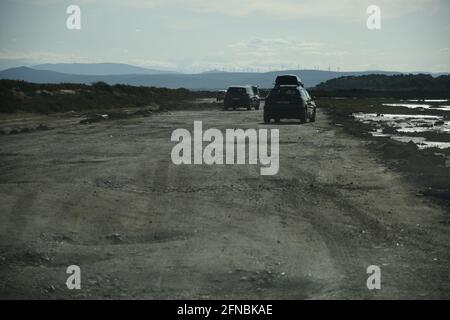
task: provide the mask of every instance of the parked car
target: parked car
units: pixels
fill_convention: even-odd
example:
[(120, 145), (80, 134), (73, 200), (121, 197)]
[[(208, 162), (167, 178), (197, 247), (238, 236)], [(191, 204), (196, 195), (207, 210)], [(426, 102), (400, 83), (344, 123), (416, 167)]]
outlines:
[(246, 86), (233, 86), (229, 87), (225, 95), (224, 104), (224, 110), (231, 108), (235, 110), (238, 108), (246, 108), (250, 111), (252, 108), (259, 109), (260, 101), (259, 96), (255, 94), (254, 89), (250, 86)]
[(295, 86), (299, 86), (304, 87), (304, 85), (302, 81), (298, 76), (294, 75), (278, 75), (275, 82), (275, 87), (286, 86), (284, 85)]
[(266, 99), (264, 110), (264, 122), (269, 123), (273, 119), (278, 123), (282, 119), (299, 119), (301, 123), (305, 123), (309, 119), (310, 123), (316, 121), (316, 105), (314, 99), (309, 94), (306, 89), (301, 86), (291, 85), (282, 85), (272, 89)]

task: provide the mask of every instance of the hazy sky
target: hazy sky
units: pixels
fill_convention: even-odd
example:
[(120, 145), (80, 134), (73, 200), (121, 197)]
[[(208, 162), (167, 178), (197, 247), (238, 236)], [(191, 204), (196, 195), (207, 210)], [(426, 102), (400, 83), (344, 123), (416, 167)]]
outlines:
[[(450, 72), (450, 0), (444, 0), (122, 0), (84, 0), (80, 1), (42, 0), (0, 0), (0, 67), (53, 62), (119, 62), (149, 67), (170, 69), (188, 72), (196, 72), (214, 69), (257, 71), (291, 68), (314, 68), (340, 70), (377, 70)], [(67, 7), (73, 4), (81, 7), (81, 30), (70, 30), (66, 28)], [(371, 3), (381, 8), (381, 30), (369, 30), (366, 25), (367, 16), (366, 9)]]

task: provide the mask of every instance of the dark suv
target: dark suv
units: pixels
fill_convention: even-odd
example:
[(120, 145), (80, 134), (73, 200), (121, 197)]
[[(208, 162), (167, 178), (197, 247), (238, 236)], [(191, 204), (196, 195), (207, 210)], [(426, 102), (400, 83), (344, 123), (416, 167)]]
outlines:
[(253, 107), (258, 111), (260, 104), (260, 99), (256, 91), (255, 92), (256, 87), (248, 86), (233, 86), (229, 87), (225, 95), (224, 104), (224, 109), (226, 110), (230, 108), (234, 110), (237, 108), (246, 108), (250, 111)]
[(299, 119), (303, 123), (307, 122), (308, 118), (313, 123), (316, 119), (316, 104), (309, 94), (306, 89), (301, 86), (291, 85), (281, 85), (272, 89), (266, 99), (264, 110), (264, 122), (269, 124), (272, 118), (278, 123), (281, 119)]

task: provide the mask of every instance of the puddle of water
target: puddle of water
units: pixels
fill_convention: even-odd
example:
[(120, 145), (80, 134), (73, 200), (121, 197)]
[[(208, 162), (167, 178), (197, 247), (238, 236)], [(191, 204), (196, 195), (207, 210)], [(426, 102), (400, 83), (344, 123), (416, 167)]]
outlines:
[(426, 115), (419, 115), (397, 114), (385, 114), (379, 115), (375, 113), (354, 113), (353, 116), (357, 119), (367, 120), (374, 121), (388, 121), (397, 120), (418, 119), (427, 119), (442, 120), (443, 118), (442, 116)]
[(367, 124), (374, 123), (382, 123), (389, 126), (398, 128), (396, 130), (406, 130), (409, 132), (413, 132), (415, 127), (419, 132), (430, 131), (442, 131), (446, 132), (450, 131), (450, 121), (443, 121), (443, 116), (417, 115), (401, 115), (387, 114), (378, 116), (377, 114), (372, 114), (356, 113), (353, 114), (354, 118), (362, 122)]
[(450, 106), (440, 106), (435, 108), (429, 109), (432, 110), (438, 110), (449, 111), (450, 113)]
[(371, 132), (372, 136), (377, 137), (391, 137), (391, 134), (386, 134), (381, 131), (384, 129), (378, 129), (375, 131)]
[(434, 131), (432, 132), (450, 133), (450, 122), (448, 122), (441, 126), (429, 127), (413, 127), (415, 126), (404, 127), (397, 129), (397, 132), (404, 133), (424, 132), (429, 132)]
[[(444, 133), (450, 133), (450, 121), (443, 121), (443, 116), (421, 115), (384, 114), (380, 115), (373, 113), (355, 113), (353, 115), (355, 119), (367, 124), (372, 124), (376, 123), (378, 128), (370, 134), (376, 137), (389, 137), (394, 140), (406, 143), (412, 141), (417, 145), (419, 149), (434, 147), (442, 149), (450, 148), (450, 142), (444, 142), (428, 141), (423, 137), (412, 137), (405, 135), (401, 133), (429, 132)], [(383, 133), (383, 128), (390, 127), (394, 128), (397, 134)]]
[(395, 140), (400, 142), (407, 143), (411, 141), (415, 143), (419, 149), (424, 149), (433, 147), (437, 148), (442, 149), (450, 148), (450, 142), (443, 142), (427, 141), (425, 138), (421, 137), (400, 136), (399, 136), (391, 136), (391, 139)]
[(399, 103), (395, 103), (393, 104), (381, 104), (384, 106), (400, 107), (413, 108), (411, 109), (420, 108), (428, 109), (432, 106), (431, 105), (423, 104), (407, 104)]
[(438, 102), (436, 103), (442, 102), (446, 102), (450, 100), (442, 99), (431, 99), (419, 100), (415, 99), (417, 100), (408, 100), (406, 101), (413, 102)]
[[(393, 104), (382, 104), (383, 106), (400, 107), (404, 107), (412, 109), (417, 109), (419, 108), (431, 110), (435, 110), (450, 111), (450, 106), (441, 105), (437, 106), (435, 106), (427, 104), (413, 104), (395, 103)], [(444, 102), (447, 100), (443, 100), (439, 102)], [(435, 100), (429, 100), (431, 102)]]

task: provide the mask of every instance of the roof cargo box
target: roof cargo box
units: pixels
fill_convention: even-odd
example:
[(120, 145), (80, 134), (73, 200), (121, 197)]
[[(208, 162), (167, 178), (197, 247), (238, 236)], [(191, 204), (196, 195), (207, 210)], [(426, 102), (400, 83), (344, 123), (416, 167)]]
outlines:
[(278, 75), (275, 82), (275, 87), (283, 86), (287, 85), (292, 86), (300, 86), (304, 87), (304, 85), (300, 78), (298, 76), (294, 75)]

